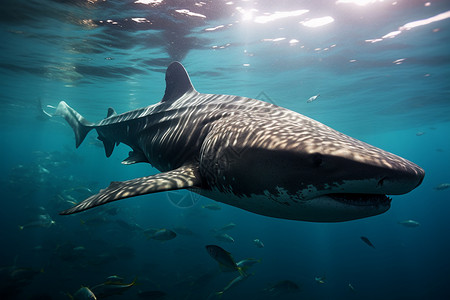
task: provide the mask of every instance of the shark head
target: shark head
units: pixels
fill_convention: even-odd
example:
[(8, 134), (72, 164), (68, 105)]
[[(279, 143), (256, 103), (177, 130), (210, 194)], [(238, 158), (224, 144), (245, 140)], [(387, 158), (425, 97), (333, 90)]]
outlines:
[(345, 221), (363, 218), (380, 214), (385, 212), (390, 208), (391, 198), (387, 195), (396, 195), (408, 193), (422, 183), (425, 171), (416, 165), (402, 158), (386, 152), (382, 155), (375, 155), (385, 151), (368, 145), (365, 149), (358, 148), (357, 153), (346, 152), (331, 154), (312, 153), (306, 155), (306, 164), (300, 163), (310, 175), (305, 182), (303, 189), (295, 191), (295, 195), (300, 197), (303, 208), (297, 216), (305, 214), (302, 218), (304, 220), (330, 222)]
[[(353, 220), (380, 214), (390, 209), (391, 198), (387, 195), (398, 195), (408, 193), (419, 185), (424, 177), (424, 170), (410, 161), (334, 130), (323, 124), (301, 115), (296, 116), (295, 122), (282, 122), (289, 117), (290, 112), (285, 111), (286, 116), (265, 122), (269, 125), (260, 126), (256, 135), (254, 127), (258, 120), (248, 120), (241, 125), (233, 124), (232, 120), (223, 124), (230, 129), (218, 128), (217, 134), (211, 137), (211, 146), (205, 147), (200, 166), (200, 170), (211, 186), (228, 195), (217, 200), (264, 215), (288, 219), (322, 222), (335, 222)], [(218, 147), (225, 144), (224, 140), (229, 141), (227, 147)]]

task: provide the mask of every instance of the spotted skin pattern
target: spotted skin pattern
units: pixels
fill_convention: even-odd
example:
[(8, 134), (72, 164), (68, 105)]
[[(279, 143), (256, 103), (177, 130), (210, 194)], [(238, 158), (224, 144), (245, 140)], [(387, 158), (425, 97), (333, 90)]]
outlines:
[[(59, 103), (56, 114), (63, 116), (74, 130), (77, 148), (91, 129), (95, 129), (104, 145), (107, 157), (111, 155), (115, 146), (122, 142), (132, 148), (129, 157), (122, 163), (129, 164), (141, 162), (149, 163), (163, 173), (113, 184), (61, 214), (71, 214), (110, 202), (139, 195), (177, 189), (187, 189), (225, 203), (267, 216), (290, 219), (326, 222), (343, 221), (375, 215), (386, 211), (391, 203), (379, 195), (387, 194), (404, 194), (419, 186), (424, 176), (424, 171), (412, 162), (348, 136), (312, 119), (287, 109), (266, 102), (244, 97), (214, 94), (201, 94), (195, 90), (185, 69), (180, 63), (174, 62), (168, 68), (166, 75), (166, 90), (162, 102), (119, 115), (109, 108), (107, 118), (95, 123), (89, 122), (64, 102)], [(348, 197), (351, 201), (344, 202), (347, 194), (362, 195), (357, 197)]]

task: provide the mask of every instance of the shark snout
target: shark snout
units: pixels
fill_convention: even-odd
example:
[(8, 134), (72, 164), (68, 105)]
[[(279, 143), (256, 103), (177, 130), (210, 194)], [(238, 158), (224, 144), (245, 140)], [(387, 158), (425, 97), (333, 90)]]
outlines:
[(424, 178), (425, 175), (425, 171), (419, 167), (420, 171), (419, 175), (418, 176), (418, 180), (416, 186), (414, 188), (418, 187), (422, 182)]
[(395, 195), (408, 193), (417, 187), (421, 184), (423, 180), (425, 175), (425, 171), (414, 163), (402, 159), (399, 163), (395, 164), (391, 164), (389, 168), (387, 167), (383, 170), (385, 174), (378, 182), (379, 187), (382, 191), (382, 193), (386, 194)]
[(373, 194), (396, 195), (405, 194), (411, 191), (421, 184), (425, 174), (424, 170), (415, 164), (407, 160), (389, 153), (377, 160), (372, 156), (366, 156), (361, 159), (354, 159), (354, 157), (349, 157), (326, 155), (321, 155), (321, 164), (319, 165), (313, 160), (310, 171), (310, 178), (316, 187), (324, 187), (317, 193), (321, 194), (338, 193), (352, 193)]

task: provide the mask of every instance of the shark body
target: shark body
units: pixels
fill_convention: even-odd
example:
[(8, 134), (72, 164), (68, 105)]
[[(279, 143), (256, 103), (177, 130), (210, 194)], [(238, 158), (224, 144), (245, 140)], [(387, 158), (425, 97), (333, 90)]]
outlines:
[(187, 189), (212, 199), (262, 215), (286, 219), (322, 222), (334, 222), (352, 220), (379, 214), (389, 209), (391, 200), (385, 194), (394, 195), (407, 193), (422, 183), (424, 170), (412, 162), (348, 136), (314, 120), (290, 110), (265, 102), (245, 97), (200, 93), (195, 90), (185, 69), (179, 62), (172, 62), (166, 72), (166, 88), (164, 98), (156, 104), (118, 115), (111, 107), (106, 118), (96, 123), (89, 122), (63, 101), (58, 104), (56, 114), (64, 117), (74, 130), (76, 139), (76, 148), (80, 145), (89, 131), (95, 129), (104, 145), (107, 158), (111, 155), (116, 144), (123, 143), (133, 148), (123, 164), (149, 163), (162, 173), (115, 183), (60, 214), (71, 214), (113, 201), (145, 194), (178, 189)]

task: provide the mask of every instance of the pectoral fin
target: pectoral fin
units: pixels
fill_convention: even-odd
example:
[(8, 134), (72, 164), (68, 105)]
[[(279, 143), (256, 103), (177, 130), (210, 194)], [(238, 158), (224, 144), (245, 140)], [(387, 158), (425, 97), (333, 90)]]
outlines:
[(150, 176), (139, 178), (121, 182), (112, 182), (107, 188), (102, 190), (97, 194), (86, 199), (72, 208), (60, 212), (61, 215), (67, 215), (83, 211), (100, 205), (119, 200), (136, 196), (159, 192), (165, 191), (198, 187), (201, 185), (201, 180), (198, 171), (198, 166), (190, 165), (188, 166), (183, 166), (177, 169)]

